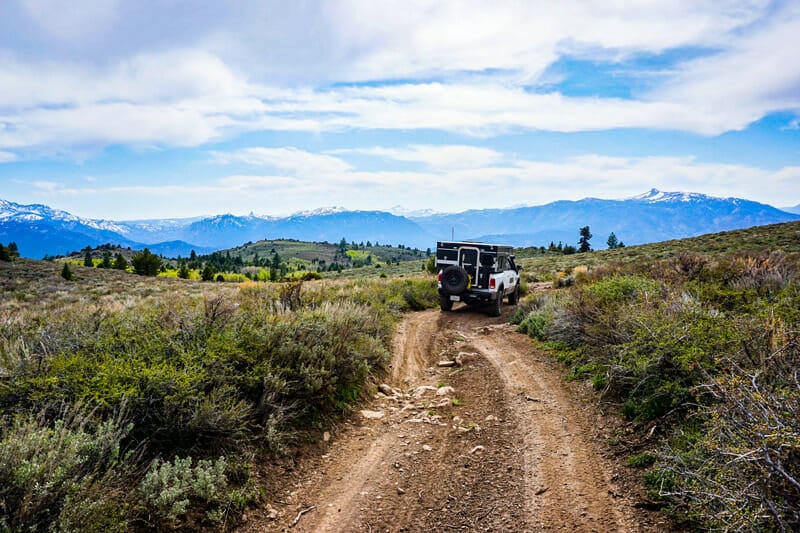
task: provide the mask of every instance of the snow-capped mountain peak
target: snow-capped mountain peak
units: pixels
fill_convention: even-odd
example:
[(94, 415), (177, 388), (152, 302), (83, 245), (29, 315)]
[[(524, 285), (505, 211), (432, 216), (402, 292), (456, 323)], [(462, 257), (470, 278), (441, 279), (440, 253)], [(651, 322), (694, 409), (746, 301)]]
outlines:
[(55, 221), (80, 224), (96, 229), (113, 231), (124, 234), (126, 229), (115, 222), (111, 221), (87, 219), (76, 216), (68, 212), (52, 208), (48, 206), (40, 204), (34, 204), (24, 205), (11, 202), (0, 199), (0, 221), (34, 222), (41, 221)]
[(334, 206), (324, 207), (311, 210), (299, 211), (294, 213), (289, 217), (303, 217), (318, 216), (322, 216), (346, 212), (350, 211), (344, 207)]
[(431, 216), (441, 214), (443, 213), (432, 209), (422, 209), (414, 210), (405, 208), (399, 205), (397, 205), (389, 209), (390, 213), (397, 216), (402, 216), (412, 218)]
[(628, 198), (630, 200), (652, 203), (669, 202), (685, 202), (707, 200), (721, 200), (721, 198), (712, 197), (701, 193), (683, 192), (670, 192), (662, 191), (654, 188), (642, 194)]

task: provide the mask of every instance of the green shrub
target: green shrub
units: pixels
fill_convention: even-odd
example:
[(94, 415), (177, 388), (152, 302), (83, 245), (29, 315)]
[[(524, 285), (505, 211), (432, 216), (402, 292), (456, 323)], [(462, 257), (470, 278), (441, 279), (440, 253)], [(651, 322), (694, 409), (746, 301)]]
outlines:
[(435, 284), (431, 281), (418, 280), (420, 281), (407, 280), (402, 283), (404, 285), (402, 294), (406, 305), (402, 310), (419, 311), (435, 307), (438, 305), (439, 300)]
[(661, 449), (629, 458), (630, 467), (653, 467), (644, 475), (651, 497), (661, 499), (669, 510), (696, 529), (789, 531), (800, 529), (800, 382), (798, 353), (800, 324), (800, 255), (777, 252), (759, 253), (736, 253), (714, 258), (687, 254), (661, 261), (646, 261), (598, 266), (585, 276), (553, 308), (531, 308), (516, 316), (521, 330), (545, 340), (544, 346), (571, 367), (572, 378), (587, 379), (643, 431), (657, 428), (664, 435)]
[(518, 304), (517, 308), (510, 318), (510, 322), (518, 324), (517, 331), (523, 333), (540, 340), (545, 340), (549, 338), (548, 329), (552, 324), (555, 314), (559, 311), (561, 304), (561, 296), (557, 294), (547, 294), (543, 295), (539, 295), (525, 299)]
[(139, 485), (139, 491), (147, 509), (163, 523), (170, 524), (188, 512), (191, 504), (200, 505), (207, 512), (226, 500), (228, 482), (225, 474), (226, 462), (223, 456), (215, 461), (201, 460), (194, 465), (191, 457), (181, 458), (176, 456), (173, 462), (163, 462), (157, 459), (151, 465), (148, 471)]
[[(233, 462), (260, 452), (279, 452), (311, 426), (316, 427), (352, 408), (361, 398), (370, 373), (386, 365), (395, 321), (403, 312), (439, 306), (436, 288), (430, 277), (271, 284), (247, 281), (237, 289), (230, 284), (190, 284), (162, 279), (156, 282), (135, 277), (121, 288), (48, 303), (37, 301), (37, 308), (4, 315), (0, 325), (0, 419), (5, 427), (0, 444), (0, 530), (43, 529), (113, 531), (135, 528), (168, 529), (228, 521), (228, 512), (241, 509), (252, 496), (245, 468), (226, 490), (203, 488), (223, 486), (208, 460), (223, 453)], [(92, 455), (91, 445), (113, 449), (106, 435), (115, 435), (114, 443), (136, 450), (136, 456)], [(85, 422), (68, 422), (60, 413), (80, 405), (92, 406)], [(129, 423), (123, 431), (103, 425), (122, 411)], [(177, 461), (152, 463), (156, 458), (195, 456), (195, 464)], [(141, 472), (152, 462), (145, 481)], [(125, 491), (142, 483), (141, 491)], [(31, 419), (30, 413), (41, 413), (40, 419)]]
[(656, 455), (650, 452), (643, 452), (643, 453), (630, 457), (626, 462), (627, 466), (638, 468), (643, 468), (651, 466), (655, 463), (657, 459)]
[(623, 305), (638, 301), (650, 302), (661, 297), (665, 288), (656, 280), (637, 276), (623, 275), (602, 279), (585, 287), (585, 292), (593, 297), (597, 306), (612, 306)]
[(0, 530), (44, 530), (59, 522), (66, 531), (80, 525), (85, 530), (120, 529), (124, 523), (124, 508), (119, 500), (114, 501), (113, 496), (118, 495), (126, 476), (121, 471), (121, 443), (130, 428), (122, 428), (113, 421), (92, 424), (90, 415), (78, 412), (70, 416), (58, 419), (50, 426), (42, 417), (20, 420), (4, 431), (0, 443), (0, 513)]
[(74, 276), (70, 268), (68, 263), (64, 263), (60, 274), (62, 278), (68, 281), (74, 280)]
[(550, 319), (552, 318), (550, 314), (545, 311), (531, 311), (517, 327), (517, 331), (526, 334), (531, 337), (543, 340), (546, 338), (546, 329)]
[(669, 468), (676, 473), (674, 485), (667, 491), (661, 490), (661, 496), (675, 496), (686, 516), (698, 518), (711, 528), (729, 530), (771, 530), (796, 531), (800, 525), (800, 384), (798, 374), (800, 351), (796, 331), (788, 335), (778, 334), (777, 349), (770, 349), (751, 370), (746, 370), (738, 362), (730, 361), (729, 369), (714, 380), (715, 395), (718, 401), (703, 409), (705, 425), (697, 441), (691, 448), (680, 442), (672, 442), (663, 453), (663, 468)]

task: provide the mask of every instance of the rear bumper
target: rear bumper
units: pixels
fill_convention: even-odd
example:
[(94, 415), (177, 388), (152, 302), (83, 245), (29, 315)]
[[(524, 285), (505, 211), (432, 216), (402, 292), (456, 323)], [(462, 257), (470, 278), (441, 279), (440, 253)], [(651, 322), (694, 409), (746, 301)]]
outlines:
[(443, 291), (440, 286), (438, 290), (439, 295), (443, 297), (449, 298), (453, 301), (459, 301), (467, 303), (478, 303), (495, 301), (501, 294), (497, 291), (491, 291), (483, 289), (472, 289), (456, 295), (452, 295)]

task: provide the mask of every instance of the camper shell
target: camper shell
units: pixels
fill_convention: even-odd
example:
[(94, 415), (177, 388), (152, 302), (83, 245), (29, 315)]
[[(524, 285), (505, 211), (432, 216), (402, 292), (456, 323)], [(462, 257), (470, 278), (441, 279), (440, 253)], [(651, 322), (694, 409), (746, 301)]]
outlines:
[(474, 242), (438, 241), (436, 251), (436, 265), (439, 270), (438, 287), (442, 311), (450, 311), (455, 302), (463, 302), (469, 305), (478, 304), (491, 304), (490, 314), (497, 316), (502, 312), (502, 299), (507, 296), (509, 304), (515, 305), (519, 298), (519, 267), (514, 263), (513, 247), (508, 245)]

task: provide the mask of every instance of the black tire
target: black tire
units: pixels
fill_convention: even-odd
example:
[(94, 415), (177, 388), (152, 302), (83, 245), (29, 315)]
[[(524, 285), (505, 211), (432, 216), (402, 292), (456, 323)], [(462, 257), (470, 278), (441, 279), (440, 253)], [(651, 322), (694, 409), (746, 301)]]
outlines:
[(442, 311), (451, 311), (453, 306), (453, 301), (451, 301), (447, 295), (440, 295), (440, 307)]
[(503, 302), (503, 296), (502, 294), (503, 290), (502, 285), (498, 292), (497, 298), (492, 302), (488, 312), (489, 316), (497, 317), (501, 316), (502, 312)]
[(463, 268), (455, 265), (450, 265), (443, 270), (441, 279), (442, 289), (446, 294), (460, 294), (467, 288), (468, 282), (468, 274)]
[(508, 304), (511, 305), (517, 305), (520, 299), (520, 288), (518, 283), (515, 289), (508, 297)]

